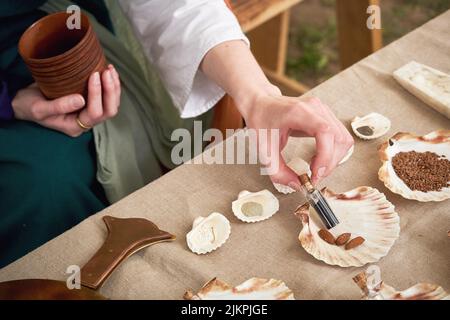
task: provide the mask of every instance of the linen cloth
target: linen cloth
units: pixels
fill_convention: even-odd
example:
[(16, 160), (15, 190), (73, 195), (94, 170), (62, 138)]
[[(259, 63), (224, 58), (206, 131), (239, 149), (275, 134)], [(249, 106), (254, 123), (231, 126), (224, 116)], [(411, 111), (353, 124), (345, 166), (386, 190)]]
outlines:
[[(106, 228), (100, 217), (107, 214), (119, 217), (143, 217), (151, 220), (162, 229), (177, 235), (176, 242), (158, 244), (143, 250), (129, 258), (112, 274), (99, 292), (112, 299), (181, 299), (186, 288), (197, 290), (205, 283), (215, 276), (235, 286), (253, 276), (283, 280), (298, 299), (359, 299), (362, 294), (351, 278), (366, 268), (344, 268), (327, 265), (307, 254), (297, 240), (302, 224), (293, 214), (294, 209), (305, 200), (299, 194), (277, 195), (280, 201), (280, 211), (267, 221), (251, 224), (241, 222), (232, 214), (231, 204), (241, 190), (257, 191), (266, 188), (275, 193), (269, 178), (259, 174), (259, 167), (255, 165), (183, 165), (90, 218), (14, 263), (0, 270), (0, 281), (28, 278), (66, 279), (65, 270), (71, 264), (83, 266), (102, 244), (106, 235)], [(381, 268), (382, 280), (400, 290), (420, 282), (435, 283), (450, 291), (450, 240), (447, 235), (450, 225), (449, 201), (424, 203), (404, 199), (386, 189), (376, 176), (381, 163), (377, 154), (377, 147), (396, 131), (407, 131), (422, 134), (438, 129), (450, 129), (450, 121), (404, 90), (392, 77), (392, 72), (412, 59), (448, 73), (450, 69), (450, 10), (313, 89), (308, 95), (318, 96), (333, 109), (337, 116), (348, 126), (351, 118), (378, 111), (392, 120), (392, 127), (388, 134), (378, 140), (362, 141), (357, 139), (353, 156), (321, 184), (339, 193), (364, 184), (377, 188), (394, 204), (400, 217), (401, 233), (388, 255), (375, 264)], [(224, 246), (209, 254), (200, 256), (188, 251), (185, 237), (197, 215), (209, 215), (213, 211), (222, 212), (231, 222), (231, 236)], [(313, 153), (314, 145), (310, 139), (291, 139), (285, 151), (286, 159), (299, 155), (309, 158)]]

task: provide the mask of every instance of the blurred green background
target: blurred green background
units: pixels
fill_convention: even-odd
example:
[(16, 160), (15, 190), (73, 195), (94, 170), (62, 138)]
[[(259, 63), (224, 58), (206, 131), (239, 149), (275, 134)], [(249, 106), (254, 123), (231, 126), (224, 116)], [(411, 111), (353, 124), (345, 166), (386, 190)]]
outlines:
[[(335, 0), (306, 0), (292, 9), (288, 53), (286, 71), (289, 76), (311, 87), (324, 81), (340, 71), (335, 11)], [(450, 0), (380, 0), (382, 14), (383, 44), (386, 45), (423, 24), (438, 15), (450, 9)]]

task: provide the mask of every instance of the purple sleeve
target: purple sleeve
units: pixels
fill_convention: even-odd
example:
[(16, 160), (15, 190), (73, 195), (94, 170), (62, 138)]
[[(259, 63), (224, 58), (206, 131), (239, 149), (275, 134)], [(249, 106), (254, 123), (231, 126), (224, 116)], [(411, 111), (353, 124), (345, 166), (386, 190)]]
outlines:
[(5, 81), (0, 80), (0, 120), (10, 120), (14, 118), (14, 115), (11, 103), (11, 100), (8, 94), (7, 85)]

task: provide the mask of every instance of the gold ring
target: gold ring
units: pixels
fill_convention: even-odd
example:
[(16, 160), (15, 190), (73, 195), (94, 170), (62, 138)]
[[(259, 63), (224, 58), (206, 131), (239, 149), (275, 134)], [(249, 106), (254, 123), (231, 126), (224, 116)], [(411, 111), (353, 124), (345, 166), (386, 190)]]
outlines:
[(77, 124), (83, 129), (86, 130), (90, 130), (92, 127), (86, 125), (82, 123), (80, 119), (79, 118), (78, 116), (76, 119)]

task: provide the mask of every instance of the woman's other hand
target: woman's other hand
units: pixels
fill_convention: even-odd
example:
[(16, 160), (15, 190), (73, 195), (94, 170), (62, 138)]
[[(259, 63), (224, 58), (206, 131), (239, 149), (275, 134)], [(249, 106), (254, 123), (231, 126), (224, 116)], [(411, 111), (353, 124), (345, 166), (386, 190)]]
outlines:
[(35, 83), (24, 89), (18, 91), (12, 102), (12, 105), (16, 119), (31, 121), (38, 123), (43, 126), (62, 132), (72, 137), (76, 137), (82, 134), (86, 129), (81, 126), (78, 121), (86, 127), (92, 127), (108, 119), (113, 117), (117, 114), (120, 104), (121, 87), (118, 73), (112, 65), (108, 65), (110, 66), (101, 74), (97, 72), (90, 76), (88, 84), (88, 98), (87, 105), (82, 95), (78, 94), (73, 94), (52, 100), (49, 100), (45, 98)]

